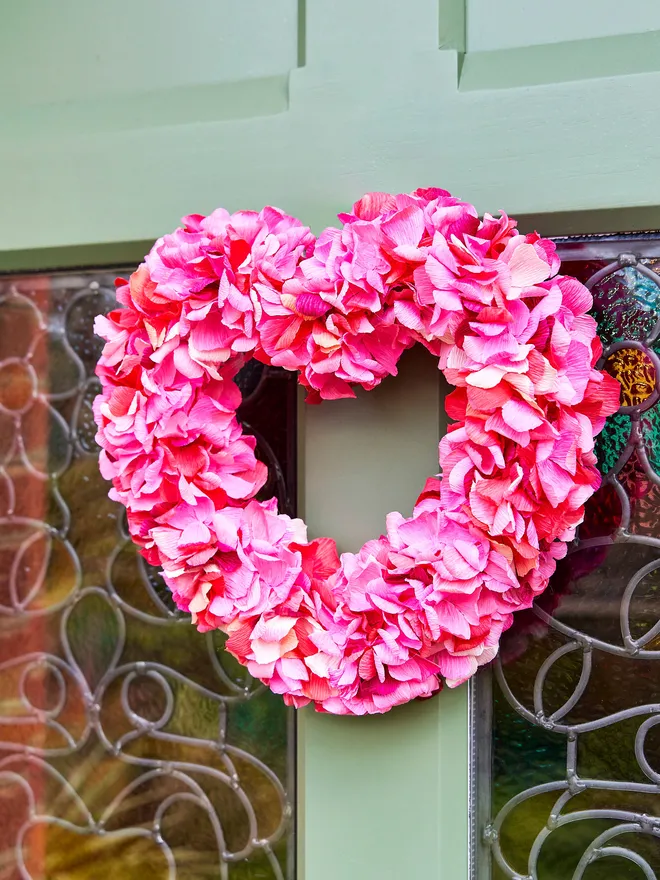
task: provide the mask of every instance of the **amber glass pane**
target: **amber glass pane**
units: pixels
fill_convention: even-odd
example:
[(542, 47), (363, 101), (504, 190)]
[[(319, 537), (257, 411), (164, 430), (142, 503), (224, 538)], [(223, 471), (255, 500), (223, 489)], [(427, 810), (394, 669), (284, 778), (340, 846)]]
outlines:
[[(107, 499), (107, 486), (99, 476), (91, 402), (99, 389), (93, 371), (102, 344), (92, 333), (93, 316), (112, 307), (114, 274), (94, 273), (73, 277), (61, 275), (0, 279), (0, 880), (30, 876), (36, 880), (148, 880), (160, 878), (250, 880), (293, 877), (292, 798), (292, 719), (279, 698), (254, 683), (223, 649), (221, 636), (200, 634), (173, 608), (159, 574), (142, 561), (127, 538), (121, 509)], [(272, 478), (266, 492), (278, 495), (283, 509), (290, 510), (295, 488), (295, 378), (251, 363), (239, 377), (245, 401), (240, 414), (258, 436), (259, 454), (270, 464)]]
[(604, 352), (601, 366), (622, 383), (622, 410), (610, 419), (596, 446), (604, 485), (590, 501), (577, 539), (534, 609), (520, 614), (502, 641), (501, 655), (491, 670), (492, 685), (480, 683), (482, 714), (487, 718), (478, 747), (489, 758), (478, 788), (482, 798), (479, 834), (485, 844), (477, 861), (477, 876), (496, 880), (530, 878), (539, 880), (639, 880), (660, 877), (660, 445), (660, 409), (658, 401), (660, 263), (622, 255), (621, 259), (563, 263), (563, 271), (591, 285)]

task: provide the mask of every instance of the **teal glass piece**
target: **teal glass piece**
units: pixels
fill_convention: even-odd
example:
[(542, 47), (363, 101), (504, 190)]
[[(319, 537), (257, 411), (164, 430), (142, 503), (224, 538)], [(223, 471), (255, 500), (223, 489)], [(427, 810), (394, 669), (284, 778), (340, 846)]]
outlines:
[(598, 323), (600, 336), (604, 345), (623, 340), (642, 340), (647, 338), (651, 333), (660, 316), (660, 287), (652, 280), (632, 266), (626, 266), (612, 273), (593, 286), (592, 291), (594, 299), (593, 314)]

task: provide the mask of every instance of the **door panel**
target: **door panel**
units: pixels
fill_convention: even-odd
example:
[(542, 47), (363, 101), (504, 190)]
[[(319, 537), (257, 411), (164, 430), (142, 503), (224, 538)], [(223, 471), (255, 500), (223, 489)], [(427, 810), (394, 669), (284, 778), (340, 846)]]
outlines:
[[(223, 0), (189, 7), (149, 2), (94, 5), (78, 0), (49, 5), (46, 16), (39, 0), (26, 0), (3, 9), (0, 67), (3, 123), (0, 133), (0, 251), (155, 239), (189, 212), (208, 212), (221, 203), (232, 210), (274, 203), (317, 228), (328, 223), (366, 190), (408, 190), (417, 186), (442, 185), (486, 211), (504, 209), (515, 214), (660, 205), (660, 121), (653, 111), (660, 84), (656, 4), (633, 3), (636, 33), (595, 37), (586, 15), (576, 24), (574, 40), (539, 47), (535, 31), (553, 31), (539, 7), (531, 47), (520, 36), (514, 48), (465, 52), (465, 0), (338, 0), (331, 4), (309, 2), (245, 3)], [(496, 30), (468, 3), (468, 32), (510, 33), (524, 18), (507, 3)]]

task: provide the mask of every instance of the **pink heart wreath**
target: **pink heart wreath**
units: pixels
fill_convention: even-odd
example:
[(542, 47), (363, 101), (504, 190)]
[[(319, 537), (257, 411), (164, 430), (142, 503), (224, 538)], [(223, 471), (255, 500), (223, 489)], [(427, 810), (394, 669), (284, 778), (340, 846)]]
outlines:
[[(97, 368), (103, 391), (94, 401), (103, 476), (112, 480), (111, 496), (126, 506), (131, 536), (149, 563), (159, 566), (178, 606), (189, 613), (200, 631), (218, 628), (228, 634), (226, 649), (288, 704), (339, 714), (381, 713), (410, 700), (465, 681), (494, 656), (516, 610), (528, 608), (545, 587), (584, 513), (584, 502), (599, 486), (593, 439), (618, 404), (618, 382), (595, 368), (601, 353), (588, 290), (574, 278), (561, 276), (554, 245), (536, 234), (521, 235), (507, 216), (479, 218), (476, 208), (439, 189), (419, 189), (411, 194), (370, 193), (317, 238), (299, 222), (276, 208), (186, 216), (182, 227), (158, 240), (130, 280), (118, 280), (119, 309), (96, 319), (96, 331), (107, 341)], [(442, 477), (430, 477), (410, 519), (391, 512), (386, 534), (339, 558), (333, 539), (307, 540), (305, 523), (277, 512), (276, 502), (254, 500), (268, 473), (255, 457), (255, 438), (244, 436), (235, 414), (242, 397), (233, 379), (249, 357), (297, 372), (311, 402), (354, 396), (354, 386), (372, 389), (395, 370), (402, 351), (419, 342), (438, 357), (440, 369), (455, 388), (445, 403), (453, 423), (439, 445)]]

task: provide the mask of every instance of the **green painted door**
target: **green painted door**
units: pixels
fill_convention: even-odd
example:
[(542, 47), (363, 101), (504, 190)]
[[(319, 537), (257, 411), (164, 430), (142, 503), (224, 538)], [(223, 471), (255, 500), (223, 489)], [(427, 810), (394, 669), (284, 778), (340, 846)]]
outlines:
[[(0, 7), (0, 268), (8, 271), (130, 263), (185, 213), (276, 204), (320, 229), (368, 189), (403, 191), (438, 184), (492, 212), (502, 208), (549, 233), (658, 227), (660, 200), (660, 125), (655, 107), (660, 84), (660, 20), (656, 1), (554, 3), (552, 16), (531, 0), (334, 0), (200, 0), (192, 5), (165, 0), (59, 0), (25, 0)], [(468, 879), (468, 691), (463, 688), (380, 718), (338, 719), (301, 712), (298, 718), (298, 820), (299, 876), (307, 880)], [(346, 551), (379, 532), (388, 509), (408, 511), (425, 478), (437, 468), (436, 445), (443, 428), (442, 387), (432, 360), (414, 351), (403, 364), (400, 377), (369, 395), (301, 415), (300, 503), (313, 534), (334, 534)]]

